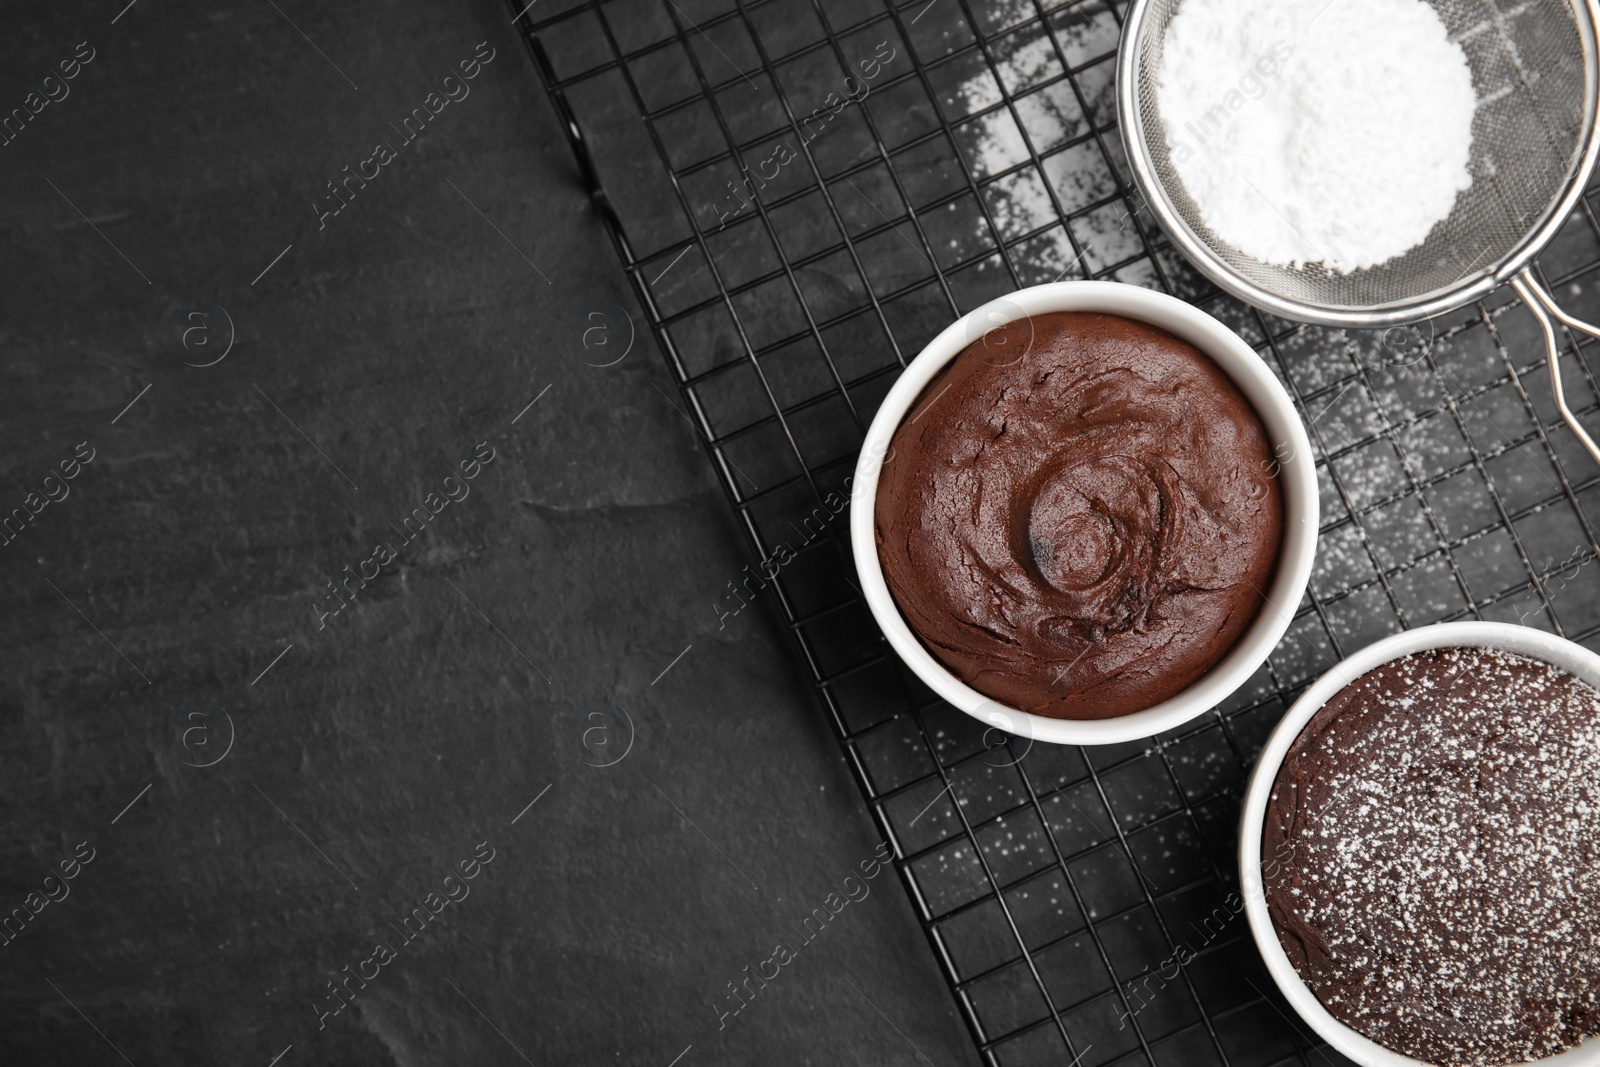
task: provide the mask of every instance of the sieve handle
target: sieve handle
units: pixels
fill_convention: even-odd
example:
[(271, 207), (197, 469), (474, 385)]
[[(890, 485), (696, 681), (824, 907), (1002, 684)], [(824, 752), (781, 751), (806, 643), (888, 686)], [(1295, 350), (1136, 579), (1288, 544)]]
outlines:
[(1530, 267), (1512, 277), (1511, 284), (1540, 325), (1544, 337), (1552, 390), (1558, 408), (1565, 421), (1596, 462), (1600, 464), (1600, 448), (1580, 423), (1565, 399), (1559, 364), (1560, 349), (1552, 322), (1552, 316), (1570, 329), (1585, 333), (1600, 340), (1600, 329), (1575, 318), (1563, 310), (1535, 278)]

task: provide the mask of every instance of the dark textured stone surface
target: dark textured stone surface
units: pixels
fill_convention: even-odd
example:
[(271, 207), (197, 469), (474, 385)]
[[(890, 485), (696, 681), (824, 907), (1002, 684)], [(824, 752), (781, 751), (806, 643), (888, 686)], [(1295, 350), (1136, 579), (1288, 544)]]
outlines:
[[(9, 10), (0, 106), (13, 108), (85, 39), (97, 55), (0, 155), (6, 294), (0, 387), (0, 511), (17, 507), (84, 440), (96, 455), (0, 554), (0, 679), (0, 914), (24, 903), (80, 841), (96, 855), (0, 952), (0, 1061), (13, 1064), (269, 1062), (365, 1064), (523, 1063), (604, 1063), (707, 1062), (868, 1063), (968, 1062), (972, 1051), (900, 887), (885, 873), (722, 1031), (710, 1001), (764, 958), (877, 844), (842, 760), (770, 614), (745, 612), (719, 632), (711, 602), (745, 562), (743, 545), (649, 338), (612, 368), (585, 365), (584, 314), (630, 298), (527, 58), (495, 2), (245, 6), (186, 11), (148, 2), (68, 13), (40, 3)], [(320, 231), (312, 202), (485, 39), (498, 53), (477, 79)], [(497, 854), (464, 898), (403, 946), (395, 925), (483, 841)], [(497, 457), (410, 545), (390, 529), (482, 441)], [(320, 630), (315, 598), (386, 539), (399, 558)], [(384, 940), (396, 958), (318, 1031), (327, 982)], [(627, 711), (637, 735), (621, 763), (592, 767), (582, 740), (603, 706)], [(206, 768), (200, 734), (179, 745), (188, 710), (223, 707), (237, 733), (226, 756)], [(212, 348), (178, 346), (182, 328), (206, 321)], [(220, 307), (237, 333), (226, 359), (201, 369), (227, 338)], [(221, 745), (227, 732), (213, 715), (205, 743)]]

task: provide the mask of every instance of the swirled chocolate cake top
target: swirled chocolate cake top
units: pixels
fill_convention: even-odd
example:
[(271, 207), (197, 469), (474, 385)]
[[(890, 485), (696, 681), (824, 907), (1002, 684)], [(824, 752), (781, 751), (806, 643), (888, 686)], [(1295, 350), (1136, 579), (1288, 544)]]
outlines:
[(1257, 615), (1280, 550), (1284, 508), (1265, 432), (1254, 410), (1223, 372), (1197, 349), (1152, 326), (1107, 314), (1057, 313), (1016, 320), (969, 346), (928, 386), (896, 431), (881, 474), (874, 511), (879, 552), (888, 586), (908, 624), (934, 656), (970, 686), (1007, 705), (1054, 717), (1098, 720), (1142, 710), (1176, 694), (1218, 662)]

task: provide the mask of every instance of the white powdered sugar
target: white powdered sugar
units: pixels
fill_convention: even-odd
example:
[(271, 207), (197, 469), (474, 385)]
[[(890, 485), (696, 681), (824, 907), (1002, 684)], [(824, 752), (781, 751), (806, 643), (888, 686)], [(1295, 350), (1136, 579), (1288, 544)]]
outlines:
[(1422, 243), (1472, 181), (1468, 167), (1476, 99), (1466, 58), (1433, 9), (1421, 0), (1182, 0), (1165, 33), (1156, 92), (1173, 164), (1206, 224), (1222, 241), (1257, 259), (1286, 267), (1320, 262), (1332, 271), (1348, 272), (1382, 263)]

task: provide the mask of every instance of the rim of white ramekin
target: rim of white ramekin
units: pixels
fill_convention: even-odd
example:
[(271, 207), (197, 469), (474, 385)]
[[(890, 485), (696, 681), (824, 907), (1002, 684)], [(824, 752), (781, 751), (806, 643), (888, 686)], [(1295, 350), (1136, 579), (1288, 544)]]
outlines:
[[(1363, 648), (1326, 672), (1301, 695), (1272, 733), (1252, 773), (1241, 813), (1239, 839), (1240, 885), (1250, 930), (1273, 981), (1297, 1014), (1334, 1049), (1363, 1067), (1430, 1067), (1434, 1065), (1386, 1049), (1333, 1017), (1299, 976), (1278, 939), (1266, 905), (1261, 870), (1261, 842), (1267, 803), (1286, 752), (1313, 715), (1339, 690), (1378, 666), (1413, 652), (1446, 647), (1476, 647), (1496, 649), (1555, 665), (1600, 689), (1600, 656), (1567, 639), (1530, 627), (1506, 623), (1469, 621), (1433, 624), (1391, 635)], [(1600, 1040), (1590, 1040), (1561, 1054), (1534, 1061), (1540, 1067), (1589, 1067), (1600, 1062)]]
[[(1104, 281), (1066, 281), (1026, 288), (993, 300), (957, 319), (928, 344), (894, 383), (871, 423), (853, 477), (850, 531), (855, 563), (869, 609), (895, 652), (940, 697), (986, 724), (1037, 741), (1083, 745), (1111, 744), (1149, 737), (1173, 729), (1212, 708), (1245, 683), (1263, 663), (1285, 633), (1305, 591), (1313, 561), (1318, 527), (1318, 496), (1311, 446), (1301, 419), (1285, 389), (1252, 347), (1219, 320), (1182, 300), (1130, 284)], [(950, 360), (987, 331), (1018, 318), (1060, 311), (1101, 312), (1157, 326), (1193, 345), (1218, 365), (1256, 409), (1276, 455), (1289, 448), (1279, 473), (1286, 511), (1278, 564), (1259, 615), (1220, 662), (1181, 692), (1150, 708), (1114, 718), (1095, 720), (1055, 719), (1007, 707), (973, 689), (942, 666), (917, 639), (902, 616), (883, 577), (875, 536), (875, 506), (879, 475), (894, 432), (925, 387)]]

